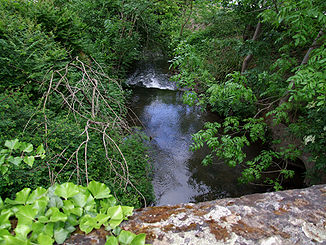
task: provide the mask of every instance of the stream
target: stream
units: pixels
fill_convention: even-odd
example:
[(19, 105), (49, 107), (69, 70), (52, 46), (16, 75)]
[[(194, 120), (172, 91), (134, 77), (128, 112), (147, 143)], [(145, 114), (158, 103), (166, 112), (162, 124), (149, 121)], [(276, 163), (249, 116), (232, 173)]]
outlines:
[[(237, 179), (240, 175), (241, 168), (230, 168), (221, 161), (215, 160), (213, 164), (209, 166), (204, 166), (200, 163), (208, 152), (208, 148), (193, 152), (189, 150), (192, 140), (191, 135), (200, 130), (206, 121), (219, 121), (218, 115), (208, 112), (204, 112), (198, 107), (191, 107), (182, 103), (182, 92), (176, 90), (176, 85), (169, 81), (166, 61), (158, 60), (139, 64), (135, 72), (131, 75), (127, 81), (128, 84), (133, 85), (133, 95), (130, 102), (133, 111), (139, 118), (143, 125), (145, 133), (150, 137), (149, 146), (149, 154), (152, 160), (153, 168), (153, 183), (156, 200), (155, 205), (163, 205), (205, 201), (228, 197), (238, 197), (247, 194), (266, 191), (254, 186), (240, 184)], [(255, 147), (247, 149), (247, 156), (256, 153)]]

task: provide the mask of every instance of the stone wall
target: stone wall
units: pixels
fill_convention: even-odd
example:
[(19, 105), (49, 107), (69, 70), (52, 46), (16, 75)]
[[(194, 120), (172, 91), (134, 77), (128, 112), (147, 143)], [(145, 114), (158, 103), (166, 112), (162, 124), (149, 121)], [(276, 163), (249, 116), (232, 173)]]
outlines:
[[(249, 195), (238, 198), (230, 198), (195, 204), (183, 204), (172, 206), (152, 207), (136, 210), (134, 215), (122, 225), (123, 229), (129, 230), (134, 232), (147, 234), (147, 242), (154, 245), (173, 244), (191, 244), (195, 245), (206, 244), (260, 244), (264, 245), (281, 244), (326, 244), (326, 185), (320, 185), (304, 189), (283, 191), (279, 192)], [(97, 230), (86, 236), (76, 233), (67, 244), (104, 244), (105, 231)]]

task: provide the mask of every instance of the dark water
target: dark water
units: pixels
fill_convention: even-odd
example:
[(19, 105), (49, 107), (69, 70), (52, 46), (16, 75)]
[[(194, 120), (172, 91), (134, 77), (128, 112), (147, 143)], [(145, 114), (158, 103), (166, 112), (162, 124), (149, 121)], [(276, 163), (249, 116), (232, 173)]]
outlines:
[(199, 108), (186, 106), (182, 102), (182, 93), (177, 91), (143, 88), (135, 88), (133, 97), (131, 103), (134, 111), (138, 116), (145, 127), (144, 132), (153, 139), (150, 142), (150, 155), (153, 161), (154, 169), (153, 184), (156, 197), (156, 205), (161, 205), (204, 201), (227, 197), (235, 197), (251, 193), (263, 191), (252, 186), (243, 185), (238, 183), (237, 179), (240, 175), (240, 168), (231, 168), (220, 161), (215, 161), (213, 165), (205, 167), (200, 164), (202, 160), (208, 152), (206, 148), (195, 152), (189, 150), (192, 141), (190, 135), (201, 129), (205, 121), (216, 121), (220, 119), (212, 113), (202, 112)]
[[(237, 179), (240, 175), (240, 169), (229, 167), (221, 161), (215, 160), (213, 165), (205, 167), (200, 163), (209, 151), (205, 148), (195, 152), (190, 151), (189, 148), (192, 142), (191, 135), (200, 130), (206, 121), (218, 121), (219, 119), (216, 115), (208, 112), (203, 112), (197, 107), (190, 107), (182, 103), (182, 92), (176, 90), (176, 85), (169, 81), (167, 74), (167, 62), (160, 60), (153, 61), (141, 63), (127, 82), (132, 85), (137, 85), (133, 90), (134, 92), (131, 101), (131, 105), (133, 110), (139, 118), (144, 126), (144, 130), (151, 139), (150, 143), (150, 157), (152, 158), (154, 171), (153, 184), (156, 197), (156, 205), (161, 205), (204, 201), (227, 197), (236, 197), (251, 193), (266, 191), (252, 186), (239, 184)], [(254, 147), (247, 151), (247, 155), (252, 155), (256, 151)]]

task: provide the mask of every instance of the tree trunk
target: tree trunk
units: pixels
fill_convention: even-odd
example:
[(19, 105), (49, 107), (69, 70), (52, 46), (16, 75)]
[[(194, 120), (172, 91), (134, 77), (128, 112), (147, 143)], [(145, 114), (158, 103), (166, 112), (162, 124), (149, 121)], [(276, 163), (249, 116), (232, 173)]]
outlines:
[(192, 14), (193, 8), (193, 0), (191, 0), (190, 5), (190, 12), (187, 18), (183, 24), (182, 25), (180, 31), (180, 38), (183, 34), (183, 31), (185, 26), (188, 22)]
[(317, 43), (318, 39), (324, 35), (325, 33), (323, 29), (321, 30), (320, 30), (317, 36), (310, 47), (306, 54), (301, 63), (301, 65), (303, 65), (307, 64), (307, 63), (309, 59), (310, 53), (317, 47)]
[[(242, 66), (241, 73), (244, 73), (247, 69), (251, 60), (252, 60), (253, 56), (253, 54), (250, 54), (246, 56), (243, 62)], [(258, 22), (257, 26), (256, 27), (255, 32), (253, 36), (252, 41), (256, 41), (261, 31), (261, 26), (262, 26), (261, 22)]]
[[(314, 40), (312, 44), (306, 53), (300, 65), (302, 66), (303, 65), (307, 64), (308, 61), (311, 53), (317, 46), (317, 43), (320, 38), (325, 34), (324, 29), (321, 29), (318, 34), (317, 36)], [(281, 104), (288, 101), (290, 97), (289, 91), (287, 91), (286, 96), (280, 101), (280, 105)], [(289, 85), (290, 90), (294, 89), (295, 88), (295, 84), (293, 80), (292, 79)]]

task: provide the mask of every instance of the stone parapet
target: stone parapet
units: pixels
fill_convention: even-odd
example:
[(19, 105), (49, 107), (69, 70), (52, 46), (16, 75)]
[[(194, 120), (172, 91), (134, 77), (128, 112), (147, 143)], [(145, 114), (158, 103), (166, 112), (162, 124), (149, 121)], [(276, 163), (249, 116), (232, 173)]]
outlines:
[[(137, 233), (147, 233), (147, 243), (155, 245), (189, 244), (194, 245), (227, 244), (259, 244), (263, 245), (282, 244), (326, 244), (326, 185), (319, 185), (304, 189), (300, 189), (269, 193), (248, 195), (238, 198), (229, 198), (195, 204), (183, 204), (171, 206), (150, 207), (136, 210), (133, 216), (122, 224), (122, 228)], [(94, 231), (86, 237), (80, 234), (75, 234), (67, 244), (81, 244), (72, 242), (79, 238), (89, 244), (103, 244), (103, 231)], [(86, 242), (90, 238), (94, 243)]]

